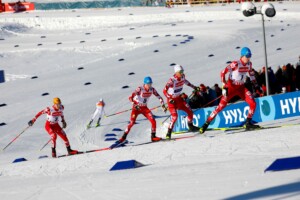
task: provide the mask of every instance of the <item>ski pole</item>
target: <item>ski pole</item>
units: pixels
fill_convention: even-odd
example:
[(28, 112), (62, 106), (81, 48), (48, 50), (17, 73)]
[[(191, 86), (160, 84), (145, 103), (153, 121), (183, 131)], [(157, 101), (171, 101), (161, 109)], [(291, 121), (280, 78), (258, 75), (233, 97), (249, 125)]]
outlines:
[(202, 107), (195, 110), (194, 112), (204, 107), (205, 107), (211, 103), (217, 100), (223, 96), (221, 94), (220, 96), (207, 103), (207, 104)]
[(24, 130), (15, 137), (10, 143), (5, 146), (2, 150), (3, 151), (9, 146), (22, 134), (31, 126), (27, 126)]
[(131, 109), (123, 110), (125, 111), (120, 111), (116, 113), (108, 115), (105, 116), (108, 117), (112, 116), (126, 112), (132, 110), (132, 107)]
[(52, 139), (48, 139), (50, 140), (39, 150), (41, 151), (49, 144)]
[[(112, 114), (104, 116), (106, 117), (115, 116), (113, 115), (121, 114), (128, 111), (133, 110), (131, 109), (133, 108), (122, 111)], [(152, 110), (156, 109), (162, 106), (160, 105), (155, 107), (154, 107), (149, 110)]]
[(163, 105), (159, 105), (159, 106), (154, 107), (149, 110), (154, 110), (162, 106)]
[(161, 124), (165, 124), (163, 123), (168, 120), (171, 116), (170, 114), (166, 119), (161, 122)]

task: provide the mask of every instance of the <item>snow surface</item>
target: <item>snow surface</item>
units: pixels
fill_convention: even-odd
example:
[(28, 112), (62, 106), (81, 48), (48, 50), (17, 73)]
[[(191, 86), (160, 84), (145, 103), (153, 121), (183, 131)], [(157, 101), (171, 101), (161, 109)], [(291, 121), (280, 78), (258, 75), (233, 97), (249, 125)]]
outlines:
[[(0, 85), (0, 105), (7, 104), (0, 107), (0, 123), (6, 123), (0, 127), (0, 145), (2, 149), (27, 126), (27, 122), (39, 111), (50, 105), (53, 97), (60, 97), (65, 107), (65, 117), (68, 124), (66, 130), (73, 149), (86, 150), (107, 147), (113, 142), (104, 141), (106, 133), (115, 133), (119, 138), (123, 132), (112, 131), (113, 128), (125, 129), (129, 119), (130, 112), (101, 119), (102, 127), (84, 130), (95, 108), (95, 104), (101, 96), (107, 103), (105, 110), (107, 115), (130, 108), (128, 97), (137, 86), (141, 85), (144, 77), (152, 76), (155, 88), (162, 94), (162, 90), (168, 79), (173, 73), (172, 63), (178, 63), (184, 66), (187, 78), (191, 83), (211, 85), (220, 82), (219, 75), (227, 61), (238, 59), (240, 50), (235, 47), (249, 46), (253, 52), (252, 61), (255, 69), (259, 70), (264, 64), (263, 41), (260, 17), (256, 16), (247, 18), (242, 15), (239, 3), (223, 6), (179, 7), (174, 9), (158, 8), (123, 8), (84, 10), (46, 11), (37, 11), (26, 13), (0, 13), (0, 68), (5, 71), (6, 83)], [(50, 145), (39, 150), (50, 138), (44, 129), (45, 116), (43, 116), (0, 155), (0, 189), (1, 199), (41, 199), (45, 200), (62, 199), (198, 199), (300, 199), (300, 185), (299, 170), (294, 170), (272, 173), (263, 171), (277, 158), (299, 156), (299, 126), (294, 126), (236, 134), (226, 134), (221, 131), (212, 131), (203, 136), (172, 142), (163, 142), (129, 147), (56, 159), (36, 159), (42, 155), (50, 155)], [(300, 3), (285, 2), (280, 4), (274, 3), (277, 13), (275, 17), (266, 21), (266, 31), (268, 58), (269, 65), (275, 69), (279, 65), (297, 62), (300, 50)], [(140, 116), (128, 137), (133, 144), (150, 141), (150, 123)], [(133, 159), (147, 166), (136, 169), (112, 172), (108, 171), (116, 162)], [(157, 135), (165, 136), (166, 128), (160, 123), (168, 116), (159, 109), (152, 111), (157, 117)], [(283, 124), (299, 124), (300, 118), (296, 118), (267, 123), (262, 125)], [(59, 137), (57, 143), (58, 154), (65, 154), (66, 150)], [(159, 101), (153, 96), (149, 104), (150, 108), (159, 105)], [(30, 161), (12, 164), (13, 159), (23, 157)], [(182, 44), (188, 36), (194, 36), (194, 39)], [(191, 88), (185, 87), (183, 91), (190, 95)], [(121, 89), (128, 84), (128, 89)], [(127, 75), (132, 71), (135, 75)], [(42, 96), (45, 92), (50, 95)]]

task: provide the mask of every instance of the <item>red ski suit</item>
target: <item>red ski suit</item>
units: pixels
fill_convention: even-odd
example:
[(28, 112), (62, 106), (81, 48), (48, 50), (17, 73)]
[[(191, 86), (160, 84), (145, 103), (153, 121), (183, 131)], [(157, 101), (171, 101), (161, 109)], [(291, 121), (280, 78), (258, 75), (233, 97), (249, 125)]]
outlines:
[[(221, 73), (221, 79), (225, 89), (226, 87), (227, 89), (227, 96), (223, 95), (218, 106), (217, 107), (211, 114), (206, 121), (211, 122), (215, 117), (222, 109), (226, 107), (227, 103), (235, 96), (239, 96), (242, 100), (244, 100), (248, 103), (250, 108), (248, 114), (247, 118), (252, 118), (253, 115), (255, 111), (256, 105), (256, 103), (250, 91), (245, 87), (244, 83), (248, 73), (250, 77), (250, 79), (255, 85), (256, 83), (254, 73), (252, 70), (252, 64), (251, 62), (245, 63), (242, 62), (242, 60), (238, 60), (233, 62), (226, 67)], [(229, 77), (227, 83), (225, 76), (229, 71)]]
[[(156, 121), (153, 116), (152, 113), (147, 106), (147, 103), (152, 94), (153, 94), (159, 99), (161, 104), (163, 105), (164, 104), (163, 100), (156, 90), (156, 89), (152, 87), (148, 90), (146, 90), (144, 86), (140, 86), (135, 90), (129, 98), (129, 99), (133, 104), (130, 121), (125, 131), (125, 134), (129, 134), (130, 130), (134, 124), (138, 115), (142, 114), (150, 121), (151, 125), (151, 132), (154, 133), (156, 132)], [(138, 110), (136, 106), (140, 107), (139, 108)]]
[[(167, 97), (167, 101), (170, 113), (171, 113), (171, 121), (168, 128), (173, 129), (175, 123), (178, 117), (177, 110), (181, 110), (185, 111), (188, 115), (187, 118), (188, 122), (192, 122), (193, 118), (193, 114), (192, 110), (188, 104), (181, 96), (184, 84), (193, 88), (194, 89), (196, 89), (196, 86), (192, 85), (189, 81), (185, 79), (185, 75), (181, 75), (183, 76), (181, 78), (174, 75), (174, 76), (170, 78), (165, 87), (163, 91), (164, 95)], [(173, 100), (174, 102), (172, 103), (169, 101)]]
[(43, 114), (47, 114), (47, 119), (45, 124), (45, 128), (48, 133), (51, 137), (52, 141), (52, 148), (56, 148), (56, 143), (57, 135), (59, 135), (64, 142), (67, 147), (70, 146), (69, 141), (66, 134), (63, 129), (62, 129), (58, 123), (58, 120), (60, 116), (63, 122), (64, 121), (64, 117), (63, 112), (64, 108), (62, 104), (59, 109), (56, 109), (53, 105), (52, 107), (48, 107), (45, 109), (41, 111), (35, 116), (34, 121), (40, 116)]

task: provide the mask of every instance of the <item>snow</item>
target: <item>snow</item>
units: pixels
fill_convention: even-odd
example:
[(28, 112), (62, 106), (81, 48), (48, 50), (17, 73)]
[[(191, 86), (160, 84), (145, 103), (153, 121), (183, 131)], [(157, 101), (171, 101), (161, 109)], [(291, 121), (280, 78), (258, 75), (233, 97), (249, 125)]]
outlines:
[[(249, 46), (253, 53), (252, 61), (255, 69), (260, 70), (264, 64), (263, 38), (259, 16), (245, 18), (239, 10), (240, 4), (232, 4), (224, 6), (179, 7), (174, 9), (158, 8), (127, 8), (51, 11), (37, 11), (26, 13), (0, 13), (0, 20), (0, 53), (0, 66), (5, 72), (7, 82), (0, 84), (0, 104), (8, 104), (0, 108), (0, 123), (7, 123), (0, 127), (0, 144), (1, 150), (27, 126), (27, 122), (39, 111), (50, 105), (53, 97), (60, 97), (65, 107), (65, 117), (68, 124), (66, 131), (72, 147), (83, 151), (108, 147), (112, 142), (104, 141), (106, 133), (115, 133), (119, 138), (123, 132), (112, 131), (113, 127), (124, 130), (129, 120), (130, 112), (101, 119), (101, 127), (84, 130), (95, 108), (96, 101), (101, 97), (107, 104), (105, 108), (107, 115), (130, 108), (128, 97), (135, 88), (142, 84), (144, 76), (151, 76), (154, 82), (153, 86), (162, 94), (162, 89), (173, 72), (172, 63), (178, 63), (184, 66), (187, 78), (193, 84), (203, 83), (210, 86), (219, 82), (219, 73), (226, 66), (226, 62), (238, 58), (240, 49), (235, 47)], [(0, 154), (0, 187), (1, 199), (126, 199), (299, 199), (299, 170), (263, 173), (265, 169), (277, 158), (299, 156), (299, 127), (295, 126), (226, 135), (223, 131), (210, 131), (206, 135), (177, 141), (148, 144), (54, 159), (49, 158), (37, 159), (40, 155), (50, 155), (50, 145), (38, 151), (50, 138), (44, 129), (45, 116), (42, 116), (10, 146)], [(266, 31), (268, 58), (268, 63), (275, 70), (278, 65), (297, 62), (300, 50), (299, 32), (300, 6), (298, 2), (274, 3), (277, 13), (275, 17), (266, 21)], [(134, 144), (150, 141), (150, 123), (140, 116), (127, 138)], [(135, 169), (112, 172), (108, 170), (117, 162), (134, 159), (147, 166)], [(169, 115), (158, 109), (153, 111), (157, 117), (157, 135), (164, 136), (166, 131), (161, 122)], [(295, 118), (266, 123), (262, 125), (283, 124), (299, 124), (300, 118)], [(60, 138), (56, 141), (58, 154), (65, 154), (66, 150)], [(159, 105), (159, 101), (153, 96), (149, 104), (150, 108)], [(13, 159), (24, 157), (30, 161), (12, 164)], [(195, 38), (184, 44), (180, 44), (187, 39), (186, 34)], [(191, 88), (185, 87), (183, 91), (190, 95)], [(128, 84), (128, 89), (121, 89)], [(129, 76), (130, 71), (136, 73)], [(89, 81), (91, 85), (83, 85)], [(42, 96), (43, 92), (50, 95)]]

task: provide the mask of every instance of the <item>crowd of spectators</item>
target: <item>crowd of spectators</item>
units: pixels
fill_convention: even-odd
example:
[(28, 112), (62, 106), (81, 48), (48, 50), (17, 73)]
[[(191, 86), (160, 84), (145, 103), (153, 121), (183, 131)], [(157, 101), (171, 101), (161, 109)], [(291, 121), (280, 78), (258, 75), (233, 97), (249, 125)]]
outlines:
[[(299, 62), (294, 65), (289, 63), (281, 66), (278, 66), (275, 74), (272, 67), (268, 67), (269, 91), (270, 95), (283, 93), (296, 91), (300, 91), (300, 55), (299, 58)], [(199, 86), (201, 91), (193, 91), (189, 97), (184, 93), (182, 97), (188, 102), (192, 109), (215, 106), (218, 105), (220, 98), (222, 94), (222, 90), (217, 83), (212, 88), (201, 83)], [(258, 71), (251, 69), (254, 71), (257, 82), (262, 88), (263, 93), (255, 90), (251, 82), (249, 77), (247, 77), (245, 84), (249, 91), (251, 91), (255, 98), (265, 96), (267, 92), (266, 85), (266, 80), (265, 75), (266, 71), (264, 66), (262, 69)], [(241, 98), (236, 97), (231, 100), (231, 103), (238, 101)]]

